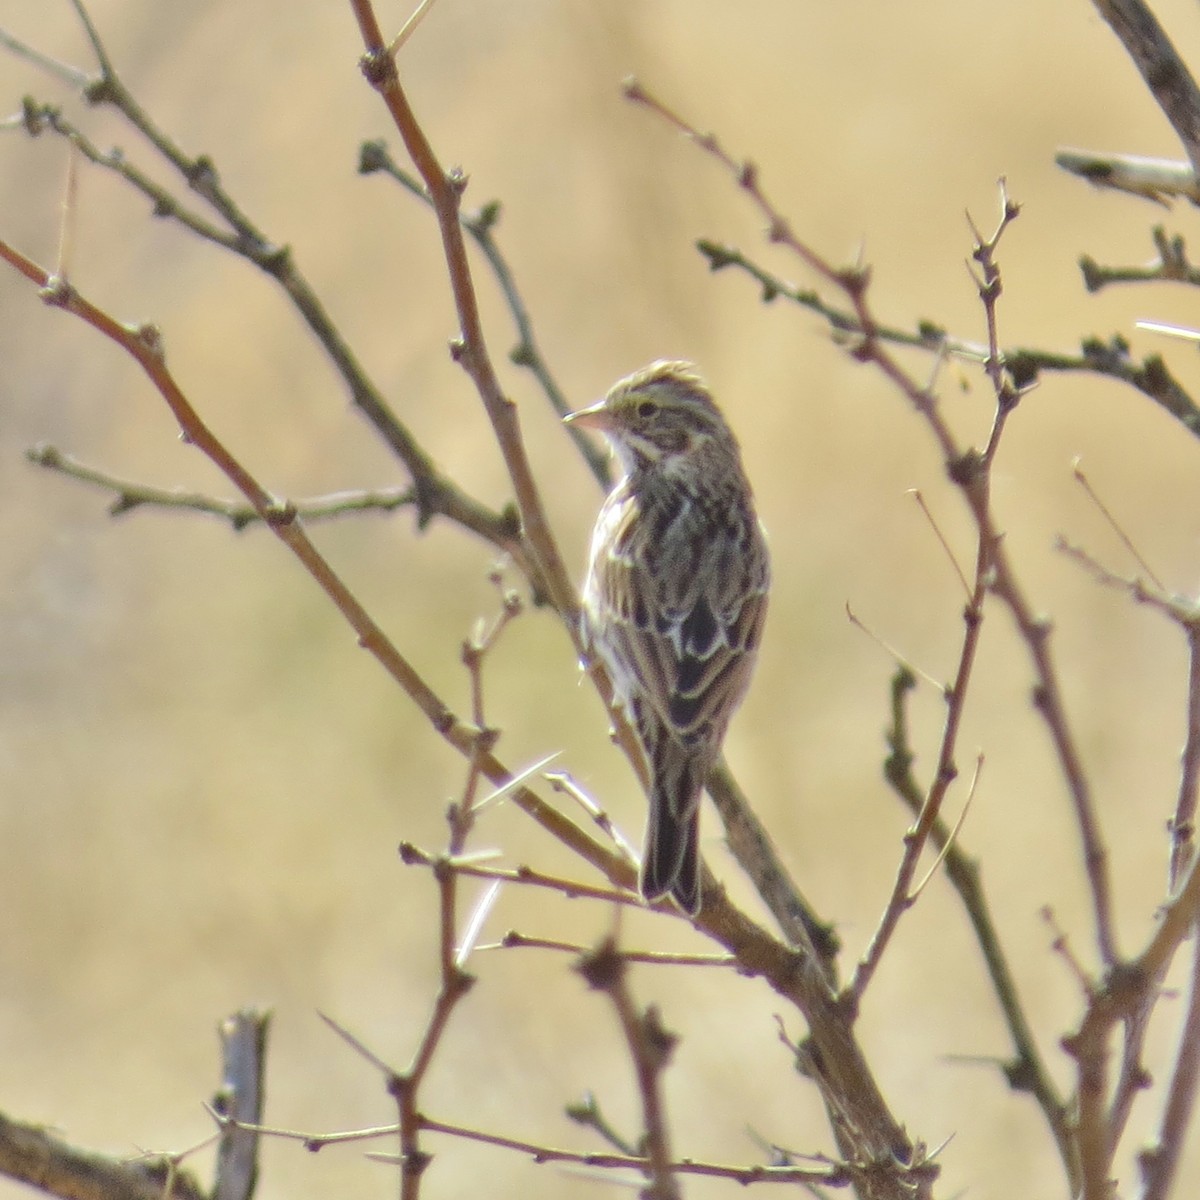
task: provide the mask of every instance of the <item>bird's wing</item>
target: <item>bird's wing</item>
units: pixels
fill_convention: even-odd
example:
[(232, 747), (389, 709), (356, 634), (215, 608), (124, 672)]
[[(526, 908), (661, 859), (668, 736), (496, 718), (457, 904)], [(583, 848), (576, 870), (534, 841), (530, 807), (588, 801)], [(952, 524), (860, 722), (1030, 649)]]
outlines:
[(610, 623), (603, 637), (609, 653), (640, 685), (639, 691), (674, 738), (689, 745), (711, 744), (715, 755), (731, 714), (747, 688), (765, 617), (768, 570), (765, 546), (753, 516), (723, 537), (710, 538), (697, 520), (672, 530), (638, 519), (634, 505), (628, 502), (617, 520), (612, 553), (598, 566), (597, 586), (603, 596)]

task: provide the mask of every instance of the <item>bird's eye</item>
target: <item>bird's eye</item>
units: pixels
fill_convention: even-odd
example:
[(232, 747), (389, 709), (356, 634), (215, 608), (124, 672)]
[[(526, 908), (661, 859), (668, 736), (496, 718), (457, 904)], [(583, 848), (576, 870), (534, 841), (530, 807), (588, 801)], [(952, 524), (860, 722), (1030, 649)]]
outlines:
[(637, 407), (638, 416), (644, 419), (649, 419), (655, 416), (659, 410), (659, 406), (654, 400), (646, 399), (640, 402)]

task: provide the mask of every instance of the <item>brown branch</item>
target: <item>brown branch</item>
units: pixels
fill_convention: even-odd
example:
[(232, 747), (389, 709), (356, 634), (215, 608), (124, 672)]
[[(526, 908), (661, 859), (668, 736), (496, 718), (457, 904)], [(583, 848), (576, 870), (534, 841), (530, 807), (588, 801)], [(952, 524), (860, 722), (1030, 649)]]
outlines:
[(179, 1170), (174, 1160), (168, 1156), (122, 1161), (71, 1146), (41, 1126), (13, 1121), (0, 1113), (0, 1174), (66, 1200), (210, 1200), (206, 1191), (187, 1173)]
[[(1033, 385), (1043, 373), (1087, 373), (1119, 382), (1136, 389), (1180, 421), (1192, 436), (1200, 436), (1200, 407), (1170, 371), (1160, 354), (1148, 355), (1139, 362), (1131, 359), (1129, 343), (1116, 333), (1105, 340), (1095, 336), (1084, 339), (1078, 353), (1072, 354), (1025, 346), (1006, 348), (1003, 357), (1014, 384), (1023, 390)], [(826, 303), (814, 290), (801, 288), (762, 267), (734, 248), (703, 240), (697, 243), (715, 271), (732, 265), (760, 283), (765, 304), (780, 297), (818, 314), (828, 323), (836, 340), (855, 344), (866, 332), (854, 310)], [(949, 334), (933, 321), (921, 321), (915, 332), (877, 321), (871, 332), (877, 341), (949, 356), (966, 361), (984, 361), (988, 352), (984, 345)]]
[[(947, 710), (933, 781), (919, 811), (917, 822), (905, 835), (905, 847), (890, 897), (877, 929), (846, 993), (856, 1008), (904, 912), (914, 904), (921, 889), (912, 890), (919, 859), (939, 819), (944, 797), (957, 775), (955, 760), (957, 741), (982, 628), (984, 601), (992, 572), (995, 544), (982, 535), (981, 527), (977, 545), (975, 573), (964, 611), (964, 632), (955, 679), (944, 691)], [(1020, 397), (1007, 371), (1000, 348), (996, 307), (1002, 291), (1002, 277), (994, 255), (1002, 236), (1020, 210), (1010, 201), (1001, 182), (1001, 215), (992, 236), (985, 238), (968, 218), (975, 239), (973, 258), (982, 273), (976, 280), (987, 324), (988, 352), (983, 364), (997, 401), (988, 443), (980, 456), (979, 472), (986, 473), (994, 462), (1004, 425)], [(989, 485), (984, 479), (979, 488), (985, 495)], [(951, 833), (943, 843), (943, 849), (950, 847)]]
[(1179, 792), (1174, 813), (1170, 821), (1171, 847), (1168, 880), (1168, 894), (1173, 893), (1195, 856), (1195, 830), (1197, 803), (1200, 792), (1200, 612), (1196, 619), (1186, 627), (1189, 653), (1189, 664), (1186, 738), (1182, 755)]
[(1076, 1060), (1078, 1075), (1078, 1132), (1083, 1183), (1082, 1200), (1107, 1200), (1112, 1146), (1110, 1114), (1106, 1113), (1108, 1040), (1112, 1029), (1118, 1022), (1140, 1022), (1155, 1002), (1163, 978), (1183, 939), (1193, 935), (1200, 915), (1200, 861), (1194, 858), (1178, 891), (1162, 911), (1159, 929), (1138, 957), (1112, 965), (1100, 986), (1088, 986), (1089, 996), (1086, 1012), (1076, 1033), (1062, 1040), (1063, 1047)]
[(771, 913), (784, 936), (792, 946), (814, 957), (820, 964), (831, 989), (837, 986), (837, 955), (841, 944), (834, 927), (822, 919), (791, 876), (766, 828), (759, 819), (722, 757), (712, 771), (707, 782), (707, 789), (722, 819), (729, 848)]
[[(416, 704), (440, 736), (466, 757), (478, 753), (477, 728), (461, 720), (442, 700), (397, 649), (309, 539), (291, 506), (272, 497), (204, 424), (166, 367), (157, 330), (153, 326), (126, 327), (63, 282), (51, 279), (43, 269), (0, 240), (0, 256), (42, 290), (42, 299), (79, 317), (132, 356), (170, 408), (181, 428), (183, 439), (205, 453), (247, 499), (260, 518), (293, 553), (355, 631), (360, 646), (370, 653)], [(512, 789), (512, 800), (550, 833), (621, 886), (631, 886), (634, 874), (627, 864), (523, 785)], [(510, 783), (514, 774), (489, 750), (479, 754), (479, 770), (498, 787)]]
[(1180, 1032), (1178, 1051), (1155, 1144), (1138, 1155), (1143, 1182), (1142, 1200), (1168, 1200), (1175, 1183), (1195, 1105), (1197, 1088), (1200, 1083), (1200, 938), (1193, 938), (1192, 969), (1187, 1013)]
[(564, 618), (578, 646), (577, 599), (548, 522), (522, 439), (516, 405), (504, 395), (486, 346), (459, 214), (465, 176), (444, 171), (414, 114), (378, 24), (370, 0), (350, 0), (366, 50), (362, 60), (364, 75), (384, 100), (408, 152), (429, 193), (438, 222), (451, 289), (460, 326), (460, 335), (451, 350), (474, 384), (493, 427), (513, 486), (524, 534), (547, 596)]
[(970, 600), (964, 610), (964, 633), (954, 682), (944, 692), (947, 708), (933, 781), (918, 811), (916, 823), (905, 833), (903, 854), (897, 869), (892, 891), (878, 925), (845, 993), (847, 1001), (857, 1008), (903, 915), (915, 901), (912, 886), (921, 855), (939, 820), (942, 803), (957, 774), (955, 752), (971, 676), (979, 645), (983, 616), (983, 605), (990, 568), (991, 548), (981, 540), (978, 549), (975, 580)]
[[(495, 867), (482, 864), (469, 858), (454, 860), (421, 849), (411, 842), (403, 841), (399, 847), (400, 860), (406, 865), (427, 867), (436, 871), (443, 867), (464, 876), (499, 882), (526, 885), (559, 892), (567, 899), (587, 898), (639, 907), (646, 906), (636, 889), (636, 869), (622, 860), (625, 869), (623, 890), (616, 891), (608, 887), (583, 883), (577, 880), (548, 874), (523, 865), (513, 868)], [(658, 911), (669, 915), (675, 912), (667, 901), (661, 901), (655, 906)]]
[[(458, 944), (459, 908), (459, 875), (450, 864), (463, 854), (475, 822), (477, 794), (482, 772), (482, 758), (494, 748), (500, 733), (488, 725), (485, 712), (483, 672), (487, 656), (507, 628), (523, 609), (518, 594), (504, 587), (499, 571), (492, 578), (500, 593), (501, 610), (489, 626), (481, 621), (472, 635), (463, 642), (461, 657), (470, 678), (473, 723), (476, 733), (461, 798), (447, 809), (449, 835), (446, 854), (435, 864), (433, 874), (438, 887), (440, 984), (433, 1008), (417, 1048), (405, 1073), (390, 1073), (387, 1086), (397, 1103), (401, 1156), (401, 1200), (417, 1200), (423, 1175), (431, 1158), (421, 1147), (420, 1089), (448, 1027), (451, 1015), (476, 981), (463, 967), (472, 946)], [(478, 923), (473, 921), (470, 928), (477, 931)]]
[[(583, 1127), (593, 1130), (620, 1154), (639, 1158), (638, 1148), (626, 1137), (621, 1134), (603, 1112), (594, 1093), (587, 1091), (580, 1102), (570, 1104), (564, 1107), (564, 1114), (571, 1120)], [(581, 951), (581, 955), (587, 953), (586, 949)]]
[(277, 281), (332, 362), (356, 406), (406, 468), (412, 480), (419, 527), (424, 528), (433, 517), (442, 516), (490, 542), (511, 557), (536, 586), (537, 581), (515, 518), (506, 511), (495, 512), (463, 491), (439, 469), (408, 428), (395, 416), (298, 266), (290, 248), (273, 243), (222, 187), (215, 164), (207, 156), (187, 156), (150, 118), (119, 78), (81, 4), (76, 3), (101, 65), (101, 75), (83, 90), (88, 103), (111, 105), (143, 135), (197, 196), (212, 208), (227, 228), (180, 203), (177, 198), (129, 160), (121, 150), (103, 151), (53, 105), (24, 101), (24, 127), (31, 137), (50, 131), (64, 138), (91, 162), (118, 175), (152, 203), (154, 216), (175, 221), (202, 238), (249, 261)]
[[(931, 839), (944, 855), (944, 871), (961, 900), (982, 955), (1015, 1050), (1012, 1059), (1000, 1064), (1010, 1088), (1031, 1093), (1039, 1106), (1055, 1141), (1072, 1194), (1079, 1188), (1079, 1168), (1071, 1111), (1060, 1092), (1039, 1049), (984, 891), (979, 860), (970, 856), (958, 838), (951, 842), (952, 830), (940, 815), (931, 830)], [(907, 668), (900, 668), (893, 677), (891, 689), (891, 717), (887, 735), (889, 751), (883, 770), (888, 783), (915, 816), (921, 812), (926, 792), (915, 780), (906, 699), (916, 682)]]
[[(708, 955), (672, 953), (661, 951), (622, 950), (621, 955), (626, 962), (660, 966), (717, 967), (737, 967), (737, 959), (730, 955)], [(500, 942), (487, 946), (480, 946), (479, 950), (496, 949), (527, 948), (561, 951), (578, 957), (590, 952), (580, 944), (526, 935), (514, 930), (508, 930)]]
[[(493, 1146), (529, 1156), (540, 1164), (560, 1162), (602, 1169), (629, 1169), (644, 1172), (648, 1164), (647, 1158), (633, 1154), (612, 1154), (570, 1151), (445, 1122), (422, 1114), (419, 1121), (423, 1130)], [(844, 1187), (851, 1183), (852, 1175), (848, 1168), (835, 1164), (815, 1168), (769, 1165), (738, 1166), (683, 1159), (670, 1164), (676, 1174), (728, 1179), (742, 1184), (765, 1183), (782, 1183)], [(321, 1133), (266, 1126), (254, 1126), (252, 1131), (262, 1136), (297, 1141), (313, 1152), (329, 1146), (393, 1136), (399, 1131), (395, 1124), (379, 1127)], [(397, 1163), (399, 1156), (382, 1153), (368, 1155), (376, 1161)], [(219, 1118), (217, 1123), (223, 1127), (235, 1123)]]
[(1079, 834), (1092, 905), (1096, 942), (1102, 962), (1110, 966), (1118, 960), (1115, 939), (1112, 896), (1107, 849), (1102, 837), (1090, 784), (1066, 714), (1061, 686), (1050, 646), (1052, 623), (1033, 609), (1018, 582), (1006, 548), (992, 522), (991, 513), (981, 509), (979, 516), (989, 533), (996, 539), (992, 591), (1004, 601), (1032, 658), (1037, 679), (1032, 700), (1048, 730), (1063, 774)]
[(85, 72), (51, 57), (38, 50), (4, 29), (0, 29), (0, 45), (14, 56), (30, 63), (47, 74), (73, 88), (80, 89), (88, 83), (88, 76)]
[[(493, 234), (501, 213), (500, 201), (490, 201), (471, 213), (459, 212), (459, 220), (485, 257), (516, 326), (518, 341), (509, 353), (510, 361), (529, 370), (538, 382), (556, 414), (564, 417), (572, 408), (554, 377), (535, 337), (532, 318), (517, 285), (514, 273)], [(363, 175), (381, 171), (395, 180), (411, 194), (432, 207), (431, 195), (422, 183), (394, 161), (382, 139), (364, 143), (360, 149), (359, 170)], [(611, 459), (585, 431), (569, 424), (565, 429), (596, 480), (607, 490), (612, 481)]]
[[(842, 1187), (848, 1186), (854, 1177), (848, 1168), (838, 1165), (809, 1168), (766, 1166), (737, 1166), (682, 1159), (669, 1164), (670, 1170), (677, 1174), (726, 1179), (745, 1185), (757, 1183), (777, 1183)], [(646, 1157), (604, 1153), (572, 1152), (446, 1123), (423, 1116), (422, 1123), (427, 1130), (504, 1148), (528, 1155), (540, 1164), (562, 1162), (604, 1169), (625, 1168), (645, 1172), (650, 1165)]]
[(682, 1194), (674, 1175), (660, 1083), (677, 1039), (662, 1026), (657, 1009), (653, 1005), (643, 1012), (638, 1009), (628, 984), (626, 960), (612, 940), (607, 940), (579, 960), (577, 968), (590, 987), (604, 993), (613, 1005), (633, 1063), (642, 1106), (648, 1187), (641, 1193), (649, 1200), (680, 1200)]
[[(1197, 803), (1200, 798), (1200, 607), (1190, 598), (1169, 595), (1156, 580), (1152, 586), (1140, 578), (1128, 578), (1110, 571), (1083, 549), (1068, 542), (1060, 536), (1056, 542), (1056, 548), (1086, 569), (1098, 583), (1124, 592), (1137, 603), (1149, 606), (1167, 617), (1182, 630), (1188, 641), (1189, 661), (1186, 738), (1182, 756), (1179, 790), (1175, 810), (1170, 822), (1172, 842), (1168, 881), (1168, 896), (1175, 891), (1185, 870), (1192, 861)], [(1149, 569), (1139, 558), (1140, 565), (1149, 573)]]

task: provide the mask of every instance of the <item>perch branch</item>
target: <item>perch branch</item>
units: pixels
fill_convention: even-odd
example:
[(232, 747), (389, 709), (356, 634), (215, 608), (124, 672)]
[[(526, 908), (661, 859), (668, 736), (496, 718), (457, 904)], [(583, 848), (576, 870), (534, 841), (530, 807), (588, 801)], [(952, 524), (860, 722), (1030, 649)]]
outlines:
[[(138, 364), (174, 414), (185, 441), (203, 452), (246, 498), (267, 526), (293, 553), (355, 631), (358, 641), (413, 700), (440, 736), (466, 757), (477, 754), (481, 773), (499, 787), (508, 784), (514, 776), (489, 749), (479, 754), (478, 729), (459, 718), (440, 698), (397, 649), (309, 539), (292, 506), (269, 495), (200, 418), (166, 366), (158, 332), (153, 326), (128, 327), (86, 300), (77, 290), (49, 276), (42, 268), (0, 240), (0, 256), (39, 288), (44, 301), (81, 319), (127, 352)], [(532, 789), (521, 785), (510, 792), (515, 803), (543, 827), (620, 886), (631, 886), (635, 875), (630, 866), (539, 797)]]

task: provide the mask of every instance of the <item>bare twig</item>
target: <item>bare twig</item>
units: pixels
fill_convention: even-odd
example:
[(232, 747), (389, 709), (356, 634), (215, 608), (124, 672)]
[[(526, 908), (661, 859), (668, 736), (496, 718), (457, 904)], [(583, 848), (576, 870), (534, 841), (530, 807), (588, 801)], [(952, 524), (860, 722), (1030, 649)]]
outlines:
[[(676, 1174), (727, 1179), (745, 1185), (761, 1182), (773, 1182), (797, 1184), (821, 1184), (832, 1187), (845, 1187), (854, 1176), (847, 1168), (837, 1165), (814, 1168), (759, 1166), (741, 1167), (685, 1159), (668, 1164), (670, 1171)], [(616, 1154), (571, 1152), (450, 1124), (425, 1117), (422, 1123), (427, 1130), (500, 1147), (529, 1155), (538, 1163), (563, 1162), (608, 1169), (623, 1168), (645, 1172), (651, 1164), (646, 1157)]]
[[(494, 232), (501, 215), (501, 204), (492, 200), (473, 212), (459, 212), (459, 219), (485, 257), (503, 295), (517, 331), (518, 341), (508, 354), (514, 364), (528, 368), (537, 380), (553, 409), (560, 416), (565, 415), (572, 407), (553, 376), (546, 359), (536, 341), (532, 318), (517, 285), (514, 273), (496, 240)], [(430, 193), (419, 180), (396, 163), (382, 140), (365, 142), (360, 149), (359, 171), (364, 174), (382, 171), (398, 182), (412, 195), (432, 206)], [(598, 443), (577, 426), (563, 426), (600, 485), (606, 488), (611, 484), (611, 460)]]
[[(1176, 282), (1200, 287), (1200, 270), (1191, 264), (1182, 235), (1169, 236), (1163, 226), (1155, 226), (1151, 232), (1158, 258), (1153, 262), (1131, 266), (1112, 266), (1102, 265), (1089, 255), (1082, 256), (1078, 262), (1087, 290), (1093, 294), (1112, 284), (1167, 282)], [(1146, 327), (1139, 321), (1139, 327), (1155, 328), (1152, 324)]]
[(453, 343), (452, 352), (472, 380), (490, 420), (512, 482), (524, 534), (547, 595), (564, 618), (577, 641), (577, 598), (550, 528), (522, 438), (516, 406), (504, 395), (487, 349), (459, 216), (464, 176), (445, 172), (411, 107), (385, 43), (370, 0), (350, 0), (366, 50), (362, 62), (365, 76), (385, 101), (406, 148), (427, 189), (438, 222), (451, 289), (460, 327), (460, 337)]
[[(946, 822), (940, 816), (931, 831), (931, 839), (944, 853), (944, 871), (960, 898), (987, 966), (988, 974), (1014, 1046), (1014, 1058), (1000, 1064), (1010, 1088), (1031, 1093), (1042, 1111), (1056, 1143), (1072, 1191), (1078, 1187), (1078, 1162), (1071, 1114), (1056, 1085), (1038, 1046), (985, 894), (978, 860), (969, 856)], [(914, 815), (920, 812), (926, 793), (912, 776), (913, 762), (906, 699), (916, 682), (903, 668), (894, 675), (891, 690), (891, 717), (888, 733), (889, 753), (883, 768), (889, 784)]]
[[(1129, 342), (1117, 333), (1105, 340), (1095, 336), (1084, 339), (1078, 353), (1063, 353), (1035, 347), (1008, 347), (1003, 356), (1013, 382), (1024, 391), (1044, 373), (1086, 373), (1121, 382), (1138, 390), (1176, 418), (1194, 436), (1200, 436), (1200, 408), (1158, 354), (1150, 355), (1138, 362), (1131, 358)], [(709, 259), (713, 270), (733, 266), (760, 282), (765, 303), (780, 296), (825, 318), (838, 340), (859, 339), (865, 331), (855, 311), (825, 303), (814, 291), (800, 288), (759, 266), (736, 249), (701, 240), (698, 247)], [(882, 343), (916, 348), (969, 361), (981, 362), (988, 356), (985, 345), (952, 336), (934, 322), (923, 321), (915, 332), (877, 322), (872, 335)]]
[(928, 685), (944, 698), (947, 693), (947, 685), (937, 680), (932, 674), (913, 663), (895, 647), (864, 621), (850, 606), (848, 601), (845, 605), (845, 613), (850, 623), (874, 642), (887, 656), (893, 663), (913, 677), (914, 682), (918, 679)]
[(1200, 617), (1200, 612), (1193, 601), (1172, 596), (1147, 583), (1139, 577), (1126, 577), (1111, 571), (1098, 561), (1085, 549), (1068, 541), (1060, 535), (1055, 540), (1055, 548), (1084, 568), (1100, 584), (1124, 592), (1135, 601), (1158, 611), (1185, 627)]
[(1091, 977), (1073, 950), (1066, 932), (1059, 923), (1052, 907), (1044, 904), (1039, 911), (1039, 915), (1052, 934), (1051, 949), (1063, 961), (1085, 999), (1089, 999), (1095, 995), (1096, 987)]
[(642, 1143), (645, 1147), (649, 1185), (642, 1194), (649, 1200), (680, 1200), (681, 1192), (674, 1174), (660, 1081), (669, 1062), (676, 1038), (662, 1026), (657, 1009), (653, 1005), (643, 1012), (637, 1007), (627, 980), (627, 964), (613, 940), (606, 940), (598, 948), (579, 959), (578, 969), (591, 988), (605, 993), (613, 1005), (633, 1063), (641, 1102), (644, 1127)]
[(1155, 1143), (1138, 1157), (1143, 1181), (1142, 1200), (1168, 1200), (1176, 1181), (1188, 1130), (1194, 1112), (1197, 1089), (1200, 1078), (1200, 938), (1193, 938), (1190, 992), (1186, 1016), (1180, 1031), (1179, 1046)]
[(495, 571), (491, 578), (500, 595), (500, 611), (490, 624), (481, 621), (462, 645), (461, 657), (470, 679), (474, 743), (468, 758), (467, 773), (461, 798), (446, 811), (449, 835), (446, 853), (434, 863), (433, 876), (438, 888), (440, 984), (433, 1007), (418, 1046), (405, 1072), (389, 1076), (388, 1089), (397, 1102), (400, 1145), (401, 1200), (418, 1200), (422, 1178), (430, 1158), (421, 1145), (420, 1091), (454, 1011), (476, 981), (463, 969), (499, 890), (499, 882), (494, 882), (477, 905), (459, 939), (459, 873), (450, 865), (463, 854), (477, 816), (476, 801), (485, 755), (491, 754), (500, 734), (486, 720), (483, 675), (486, 659), (510, 624), (523, 610), (519, 595), (505, 586), (501, 572)]
[(117, 150), (103, 151), (55, 106), (25, 101), (24, 126), (31, 137), (50, 131), (66, 139), (85, 159), (120, 176), (152, 203), (155, 216), (173, 220), (206, 240), (249, 261), (273, 278), (282, 288), (348, 387), (352, 400), (411, 474), (419, 527), (424, 528), (433, 517), (442, 516), (489, 541), (511, 556), (537, 588), (538, 582), (513, 514), (493, 511), (463, 491), (439, 469), (408, 428), (393, 413), (298, 266), (290, 249), (272, 242), (223, 188), (213, 161), (204, 156), (190, 157), (151, 120), (118, 76), (83, 5), (73, 0), (100, 64), (101, 75), (84, 89), (85, 98), (92, 104), (109, 104), (121, 113), (216, 216), (215, 220), (185, 205)]
[[(112, 516), (120, 516), (142, 507), (180, 509), (216, 516), (228, 522), (236, 533), (264, 520), (251, 504), (175, 488), (161, 488), (124, 478), (85, 464), (54, 446), (42, 443), (26, 450), (26, 458), (36, 465), (114, 493), (115, 497), (108, 508)], [(297, 517), (312, 522), (340, 517), (367, 511), (389, 512), (416, 504), (416, 492), (412, 487), (340, 492), (292, 501)]]
[(1080, 461), (1077, 457), (1072, 464), (1073, 477), (1081, 486), (1121, 543), (1147, 576), (1160, 591), (1166, 591), (1164, 586), (1117, 519), (1095, 490), (1082, 468)]
[(1200, 90), (1183, 60), (1178, 54), (1165, 31), (1147, 5), (1140, 0), (1093, 0), (1097, 11), (1111, 26), (1141, 74), (1144, 82), (1179, 137), (1194, 170), (1200, 170)]
[[(627, 1169), (644, 1172), (648, 1164), (647, 1159), (634, 1153), (616, 1154), (577, 1152), (529, 1142), (442, 1121), (422, 1114), (419, 1119), (423, 1130), (489, 1145), (527, 1155), (539, 1163), (569, 1163), (608, 1170)], [(726, 1179), (746, 1185), (756, 1183), (813, 1184), (842, 1188), (849, 1184), (853, 1176), (847, 1168), (834, 1164), (813, 1168), (772, 1165), (737, 1166), (684, 1159), (670, 1164), (676, 1174)], [(398, 1132), (398, 1125), (321, 1133), (266, 1126), (252, 1126), (253, 1132), (262, 1136), (300, 1142), (312, 1152), (331, 1145), (348, 1144), (392, 1136)], [(399, 1155), (372, 1152), (369, 1156), (376, 1161), (398, 1163)], [(231, 1127), (237, 1123), (214, 1115), (220, 1125)]]
[(88, 83), (89, 77), (87, 73), (51, 57), (32, 47), (6, 30), (0, 28), (0, 46), (16, 57), (25, 60), (47, 74), (73, 88), (80, 89)]
[(208, 1193), (189, 1173), (180, 1171), (174, 1156), (163, 1155), (124, 1162), (70, 1145), (42, 1126), (14, 1121), (0, 1113), (0, 1174), (66, 1200), (208, 1200)]
[(924, 876), (915, 886), (910, 895), (913, 902), (917, 900), (945, 862), (947, 856), (954, 846), (964, 824), (976, 793), (985, 758), (981, 752), (976, 759), (976, 764), (964, 803), (959, 815), (944, 842), (940, 845), (937, 857)]
[(897, 869), (892, 891), (878, 925), (845, 993), (847, 1000), (857, 1008), (902, 916), (915, 902), (919, 892), (912, 889), (920, 857), (938, 819), (943, 800), (957, 773), (954, 757), (971, 675), (978, 647), (982, 622), (982, 608), (990, 565), (991, 549), (981, 539), (971, 597), (964, 611), (964, 633), (954, 682), (945, 691), (947, 710), (934, 778), (917, 815), (917, 821), (904, 835), (904, 851)]
[(841, 944), (833, 927), (824, 921), (793, 879), (765, 825), (758, 818), (722, 756), (710, 774), (707, 784), (708, 791), (722, 819), (729, 848), (767, 906), (788, 943), (819, 963), (827, 984), (831, 989), (837, 986), (837, 953)]
[[(184, 440), (202, 451), (246, 498), (267, 526), (295, 555), (354, 630), (360, 645), (369, 652), (418, 706), (437, 732), (464, 756), (479, 753), (478, 731), (472, 724), (461, 720), (438, 696), (389, 639), (309, 539), (293, 507), (272, 497), (209, 429), (197, 413), (165, 365), (158, 332), (153, 326), (127, 327), (85, 299), (76, 290), (54, 281), (44, 270), (1, 240), (0, 257), (40, 288), (44, 302), (74, 314), (126, 351), (140, 366), (178, 421)], [(624, 886), (633, 882), (633, 872), (627, 864), (523, 785), (511, 791), (514, 802), (562, 841)], [(488, 750), (478, 756), (481, 773), (499, 787), (509, 782), (513, 774)]]
[(1001, 214), (991, 237), (985, 237), (970, 223), (975, 239), (973, 258), (982, 273), (977, 279), (988, 330), (988, 352), (984, 365), (995, 392), (996, 406), (986, 450), (979, 455), (968, 493), (976, 510), (978, 529), (975, 570), (964, 612), (964, 632), (955, 679), (945, 690), (947, 709), (934, 777), (914, 826), (905, 834), (905, 846), (890, 896), (878, 926), (848, 988), (847, 997), (857, 1007), (904, 912), (910, 908), (921, 892), (913, 886), (919, 859), (939, 817), (942, 802), (957, 773), (955, 751), (981, 632), (985, 594), (993, 578), (998, 543), (982, 518), (989, 506), (987, 474), (996, 454), (1006, 420), (1020, 397), (1009, 376), (999, 346), (996, 306), (1003, 288), (994, 253), (1006, 229), (1019, 211), (1000, 184)]
[[(636, 872), (630, 864), (625, 865), (629, 883), (625, 890), (618, 891), (602, 886), (586, 884), (574, 879), (552, 875), (524, 866), (506, 868), (483, 865), (469, 858), (450, 859), (424, 851), (406, 840), (399, 845), (400, 860), (406, 865), (427, 867), (436, 870), (444, 861), (446, 868), (464, 876), (542, 888), (560, 892), (567, 898), (590, 898), (641, 907), (644, 903), (636, 891)], [(656, 906), (660, 912), (669, 914), (674, 911), (665, 900)]]
[(966, 601), (970, 603), (972, 591), (965, 574), (946, 537), (935, 518), (926, 501), (920, 489), (914, 488), (908, 492), (912, 496), (926, 518), (954, 571), (961, 585)]
[[(594, 1093), (587, 1091), (580, 1102), (567, 1105), (564, 1109), (565, 1116), (583, 1127), (595, 1130), (603, 1140), (616, 1149), (619, 1153), (633, 1157), (640, 1157), (637, 1146), (621, 1134), (603, 1112)], [(581, 949), (580, 955), (588, 952)]]
[[(693, 967), (737, 967), (737, 959), (730, 955), (679, 954), (659, 951), (622, 950), (622, 956), (626, 961), (652, 965), (686, 966)], [(519, 948), (547, 949), (571, 954), (577, 957), (589, 952), (588, 948), (582, 945), (559, 940), (533, 937), (511, 930), (506, 933), (500, 942), (479, 947), (480, 951), (487, 950)]]
[[(315, 1153), (331, 1145), (349, 1144), (395, 1136), (399, 1129), (398, 1124), (349, 1130), (320, 1133), (237, 1121), (210, 1108), (209, 1112), (221, 1130), (230, 1129), (243, 1129), (258, 1136), (303, 1143), (304, 1148)], [(323, 1018), (342, 1035), (347, 1036), (328, 1018)], [(373, 1066), (377, 1064), (371, 1055)]]
[(1187, 734), (1181, 760), (1180, 784), (1175, 810), (1170, 822), (1171, 846), (1168, 880), (1168, 894), (1173, 894), (1195, 857), (1195, 831), (1197, 804), (1200, 793), (1200, 612), (1195, 621), (1186, 627), (1189, 652), (1187, 719)]
[(638, 850), (616, 825), (609, 814), (565, 771), (544, 772), (543, 777), (554, 792), (567, 796), (577, 804), (614, 844), (619, 852), (633, 865), (637, 864), (639, 857)]

